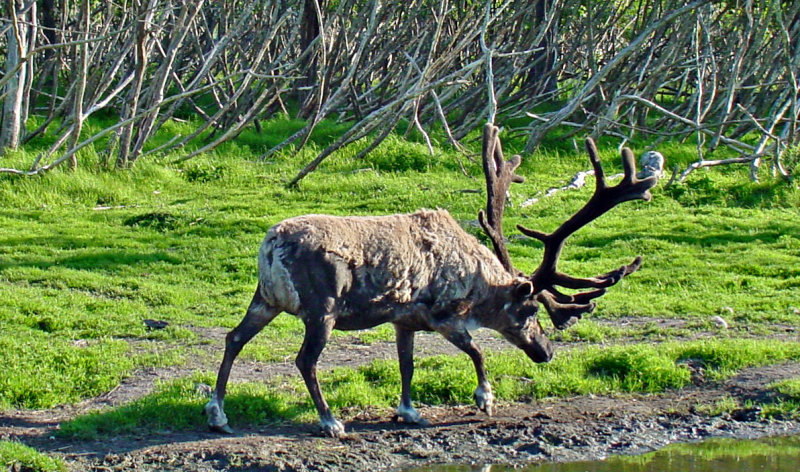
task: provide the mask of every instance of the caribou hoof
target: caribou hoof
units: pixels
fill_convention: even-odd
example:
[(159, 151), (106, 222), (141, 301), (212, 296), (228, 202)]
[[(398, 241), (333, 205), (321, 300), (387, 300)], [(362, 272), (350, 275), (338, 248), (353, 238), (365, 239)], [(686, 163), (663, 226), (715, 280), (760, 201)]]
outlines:
[(204, 406), (203, 413), (208, 419), (208, 424), (211, 431), (227, 434), (233, 434), (234, 431), (229, 427), (227, 418), (220, 403), (214, 398)]
[(406, 418), (397, 414), (392, 417), (392, 421), (396, 423), (400, 423), (400, 422), (417, 425), (418, 426), (430, 426), (431, 424), (429, 421), (421, 417), (420, 417), (415, 420)]
[(234, 434), (234, 430), (227, 424), (221, 426), (209, 425), (210, 430), (213, 432), (224, 434), (228, 434), (229, 435)]
[(419, 414), (415, 408), (411, 407), (405, 407), (401, 405), (397, 409), (392, 419), (393, 422), (401, 422), (423, 426), (427, 426), (431, 424)]
[(493, 416), (494, 398), (490, 387), (486, 386), (485, 388), (480, 386), (475, 390), (473, 397), (478, 408), (489, 416)]
[(343, 424), (339, 421), (334, 418), (330, 420), (321, 420), (320, 423), (321, 431), (322, 435), (329, 437), (336, 438), (342, 437), (345, 433), (345, 429)]

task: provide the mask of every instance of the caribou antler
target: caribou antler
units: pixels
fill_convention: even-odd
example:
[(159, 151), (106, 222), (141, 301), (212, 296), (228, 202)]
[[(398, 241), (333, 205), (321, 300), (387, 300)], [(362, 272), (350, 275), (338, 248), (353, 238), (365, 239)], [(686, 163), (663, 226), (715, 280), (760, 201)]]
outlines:
[[(557, 271), (557, 262), (566, 239), (576, 231), (622, 202), (638, 199), (649, 201), (652, 197), (649, 191), (657, 182), (658, 177), (654, 176), (643, 179), (637, 179), (633, 153), (627, 147), (621, 151), (624, 176), (620, 183), (612, 187), (607, 185), (594, 141), (588, 137), (585, 144), (594, 170), (596, 185), (594, 193), (588, 202), (574, 215), (552, 233), (547, 234), (518, 225), (518, 229), (525, 235), (540, 240), (544, 245), (544, 253), (542, 263), (530, 277), (538, 301), (546, 307), (556, 327), (560, 330), (572, 325), (584, 313), (591, 312), (595, 306), (593, 299), (602, 296), (607, 288), (615, 284), (624, 277), (637, 270), (641, 266), (642, 258), (638, 256), (632, 263), (596, 277), (578, 278)], [(560, 292), (556, 286), (572, 289), (593, 288), (594, 290), (568, 295)]]
[(511, 273), (517, 273), (513, 266), (505, 244), (502, 227), (502, 218), (507, 191), (512, 183), (524, 183), (524, 178), (514, 173), (521, 162), (521, 157), (517, 154), (505, 162), (499, 136), (499, 128), (491, 124), (486, 124), (484, 128), (482, 153), (484, 174), (486, 178), (487, 188), (487, 203), (486, 214), (483, 210), (479, 211), (479, 221), (484, 231), (491, 240), (496, 254), (504, 267)]

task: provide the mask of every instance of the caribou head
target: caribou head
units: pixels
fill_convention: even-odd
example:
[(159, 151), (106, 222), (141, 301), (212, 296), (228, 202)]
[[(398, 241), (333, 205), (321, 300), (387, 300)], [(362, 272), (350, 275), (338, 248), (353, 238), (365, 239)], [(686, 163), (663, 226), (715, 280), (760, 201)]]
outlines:
[[(531, 301), (519, 308), (517, 323), (526, 329), (513, 329), (503, 332), (506, 339), (524, 350), (532, 360), (539, 362), (549, 360), (553, 350), (536, 317), (539, 305), (544, 306), (557, 330), (565, 329), (577, 322), (583, 314), (592, 312), (596, 305), (593, 300), (603, 295), (607, 288), (639, 269), (643, 259), (637, 256), (631, 263), (595, 277), (585, 278), (572, 277), (557, 270), (557, 263), (565, 242), (570, 235), (619, 204), (627, 201), (639, 199), (649, 201), (652, 197), (650, 190), (658, 181), (657, 174), (641, 179), (637, 177), (634, 155), (630, 149), (623, 148), (621, 154), (624, 173), (622, 181), (612, 187), (607, 183), (594, 140), (587, 138), (585, 143), (595, 178), (594, 193), (587, 203), (549, 235), (520, 225), (516, 226), (522, 234), (541, 241), (544, 246), (542, 262), (534, 272), (527, 277), (531, 285), (526, 290)], [(507, 194), (511, 183), (524, 183), (524, 178), (514, 173), (521, 163), (521, 158), (518, 154), (505, 161), (497, 127), (488, 123), (484, 128), (482, 157), (487, 189), (487, 211), (481, 210), (478, 215), (480, 224), (492, 243), (495, 254), (507, 271), (518, 276), (524, 275), (514, 267), (506, 247), (502, 226), (502, 218)], [(570, 295), (563, 293), (558, 287), (576, 290), (591, 289)]]

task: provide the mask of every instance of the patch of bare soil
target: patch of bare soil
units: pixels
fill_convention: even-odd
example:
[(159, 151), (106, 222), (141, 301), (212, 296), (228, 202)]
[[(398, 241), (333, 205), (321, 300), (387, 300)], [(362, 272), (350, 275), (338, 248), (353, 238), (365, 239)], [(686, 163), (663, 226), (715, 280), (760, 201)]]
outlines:
[[(239, 429), (234, 436), (222, 436), (205, 430), (168, 433), (150, 433), (92, 441), (64, 440), (52, 436), (60, 422), (98, 407), (120, 404), (150, 392), (155, 380), (183, 376), (197, 369), (215, 369), (210, 364), (141, 371), (108, 394), (77, 405), (42, 411), (21, 411), (0, 413), (0, 439), (15, 439), (65, 459), (73, 470), (211, 471), (284, 470), (394, 470), (415, 466), (444, 463), (521, 465), (545, 461), (570, 461), (602, 458), (610, 454), (633, 454), (654, 450), (673, 442), (694, 441), (717, 436), (746, 438), (800, 433), (800, 421), (764, 421), (755, 410), (741, 410), (721, 416), (708, 417), (695, 408), (729, 396), (741, 400), (769, 400), (767, 385), (774, 381), (800, 376), (800, 362), (750, 369), (722, 383), (705, 383), (699, 371), (694, 386), (678, 391), (655, 395), (587, 396), (527, 403), (500, 403), (493, 417), (487, 417), (471, 406), (421, 407), (419, 411), (432, 425), (420, 427), (391, 423), (392, 411), (383, 409), (349, 410), (339, 412), (349, 434), (340, 440), (318, 437), (316, 425), (290, 423)], [(354, 339), (338, 338), (323, 354), (322, 369), (338, 365), (358, 365), (378, 357), (394, 358), (394, 345), (380, 342), (367, 348)], [(232, 375), (232, 381), (263, 379), (276, 374), (296, 373), (292, 362), (268, 364), (239, 361)], [(420, 356), (448, 352), (448, 347), (438, 336), (419, 336), (417, 349)], [(486, 351), (509, 347), (494, 336), (481, 335), (479, 341)]]

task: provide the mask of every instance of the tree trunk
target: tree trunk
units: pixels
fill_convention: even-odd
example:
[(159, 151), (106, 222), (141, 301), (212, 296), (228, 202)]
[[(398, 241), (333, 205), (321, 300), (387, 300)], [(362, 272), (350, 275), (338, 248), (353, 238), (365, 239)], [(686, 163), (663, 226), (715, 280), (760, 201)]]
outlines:
[(25, 94), (28, 89), (29, 73), (27, 65), (23, 63), (28, 53), (29, 47), (29, 26), (32, 22), (27, 17), (31, 11), (31, 4), (25, 5), (21, 0), (7, 0), (5, 4), (4, 13), (12, 22), (12, 26), (6, 30), (7, 57), (5, 63), (5, 75), (9, 78), (2, 90), (3, 99), (2, 112), (0, 119), (0, 150), (7, 148), (15, 149), (19, 146), (22, 132), (24, 128), (25, 104)]
[(174, 67), (181, 48), (197, 12), (203, 7), (203, 0), (199, 0), (186, 5), (182, 8), (170, 34), (170, 40), (165, 52), (165, 56), (161, 58), (161, 64), (150, 81), (149, 87), (140, 104), (143, 109), (153, 109), (140, 120), (132, 147), (127, 158), (128, 164), (132, 164), (139, 156), (146, 142), (156, 130), (154, 126), (159, 113), (159, 108), (164, 100), (166, 88), (170, 77), (175, 74)]
[[(543, 36), (541, 41), (535, 46), (537, 50), (533, 55), (533, 59), (534, 65), (529, 72), (528, 79), (530, 83), (534, 84), (540, 94), (550, 94), (556, 92), (558, 86), (554, 68), (558, 58), (558, 20), (556, 17)], [(548, 21), (548, 16), (554, 14), (551, 12), (553, 0), (536, 0), (534, 11), (535, 20), (537, 25), (542, 25)]]
[[(56, 0), (41, 0), (41, 14), (42, 34), (46, 39), (48, 44), (52, 45), (57, 43), (56, 24)], [(53, 55), (53, 50), (49, 50), (45, 52), (45, 56), (49, 57)]]
[[(304, 78), (299, 81), (301, 89), (298, 95), (300, 105), (300, 109), (298, 113), (300, 118), (308, 118), (313, 114), (317, 107), (317, 101), (321, 99), (321, 93), (314, 89), (320, 85), (318, 80), (319, 70), (319, 54), (315, 53), (310, 55), (301, 69), (304, 74)], [(321, 30), (320, 20), (318, 13), (324, 6), (324, 0), (304, 0), (303, 18), (300, 39), (301, 41), (300, 50), (303, 51), (310, 47), (319, 35)]]
[[(79, 62), (76, 74), (76, 90), (73, 107), (74, 123), (69, 148), (75, 148), (79, 142), (84, 120), (84, 108), (83, 104), (86, 88), (88, 68), (89, 45), (88, 45), (90, 22), (90, 11), (89, 0), (83, 0), (81, 7), (81, 24), (83, 31), (81, 39), (85, 42), (79, 46)], [(68, 162), (69, 168), (75, 170), (78, 164), (76, 154), (72, 154)]]
[[(135, 117), (139, 110), (139, 100), (145, 78), (145, 74), (149, 57), (149, 31), (147, 27), (152, 17), (154, 6), (152, 0), (141, 0), (137, 6), (138, 11), (136, 41), (135, 48), (134, 83), (129, 92), (127, 102), (121, 118), (126, 119)], [(116, 162), (116, 167), (121, 168), (128, 167), (133, 136), (133, 131), (137, 123), (133, 120), (119, 130), (118, 156)]]

